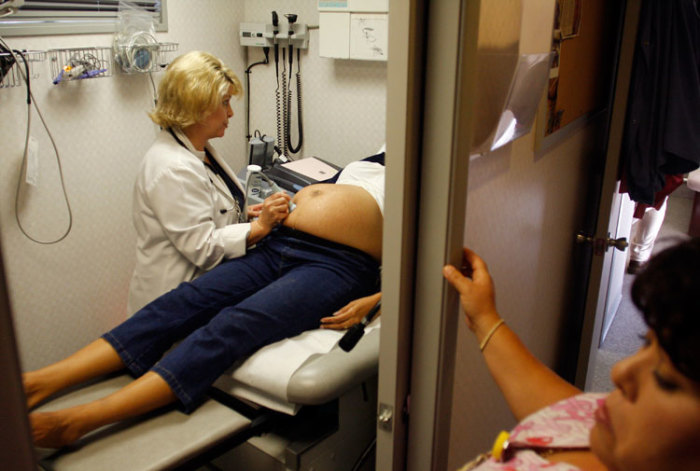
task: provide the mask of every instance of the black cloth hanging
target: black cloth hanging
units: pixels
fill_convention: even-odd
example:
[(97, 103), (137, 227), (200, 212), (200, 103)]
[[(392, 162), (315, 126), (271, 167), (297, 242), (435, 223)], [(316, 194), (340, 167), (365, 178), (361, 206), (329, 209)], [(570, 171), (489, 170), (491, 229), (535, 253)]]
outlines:
[(692, 171), (700, 166), (700, 23), (699, 0), (643, 0), (641, 8), (621, 153), (621, 170), (623, 183), (632, 200), (651, 205), (655, 202), (655, 193), (664, 189), (667, 175), (678, 175)]

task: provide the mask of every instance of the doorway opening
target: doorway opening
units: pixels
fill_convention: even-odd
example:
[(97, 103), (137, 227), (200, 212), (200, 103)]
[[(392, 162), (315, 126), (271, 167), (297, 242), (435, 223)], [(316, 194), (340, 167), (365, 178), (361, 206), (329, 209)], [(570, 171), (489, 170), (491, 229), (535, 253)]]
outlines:
[[(646, 333), (646, 327), (638, 311), (632, 303), (630, 291), (635, 275), (627, 273), (626, 269), (629, 258), (629, 249), (616, 255), (623, 263), (613, 262), (608, 290), (605, 294), (612, 311), (608, 322), (604, 321), (603, 329), (598, 347), (595, 351), (593, 377), (590, 390), (603, 392), (612, 390), (614, 386), (610, 378), (610, 371), (613, 365), (622, 359), (636, 352), (643, 344), (642, 336)], [(654, 246), (653, 255), (672, 244), (680, 238), (688, 238), (688, 231), (693, 211), (693, 201), (695, 193), (684, 184), (669, 195), (665, 217)], [(621, 208), (618, 219), (618, 237), (626, 236), (629, 241), (634, 204), (626, 195), (620, 200)]]

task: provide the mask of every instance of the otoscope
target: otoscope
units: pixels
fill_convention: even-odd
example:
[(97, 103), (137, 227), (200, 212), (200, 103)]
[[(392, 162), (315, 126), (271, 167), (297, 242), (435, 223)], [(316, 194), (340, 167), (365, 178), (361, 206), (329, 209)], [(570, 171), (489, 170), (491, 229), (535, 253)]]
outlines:
[(293, 25), (297, 19), (297, 14), (285, 14), (286, 19), (287, 18), (289, 26), (288, 35), (288, 39), (289, 43), (288, 47), (289, 53), (289, 64), (290, 70), (289, 72), (291, 80), (292, 71), (293, 57), (293, 52), (292, 37), (294, 33)]
[(277, 36), (279, 32), (279, 27), (278, 29), (279, 21), (278, 15), (276, 11), (272, 11), (272, 18), (273, 32), (274, 38), (273, 36), (274, 46), (274, 56), (276, 69), (276, 73), (277, 77), (279, 73), (278, 71), (279, 51), (279, 46), (277, 42)]
[(362, 320), (361, 322), (352, 326), (339, 341), (339, 345), (342, 350), (349, 352), (353, 349), (363, 335), (365, 328), (372, 320), (380, 308), (381, 306), (381, 299), (368, 313)]

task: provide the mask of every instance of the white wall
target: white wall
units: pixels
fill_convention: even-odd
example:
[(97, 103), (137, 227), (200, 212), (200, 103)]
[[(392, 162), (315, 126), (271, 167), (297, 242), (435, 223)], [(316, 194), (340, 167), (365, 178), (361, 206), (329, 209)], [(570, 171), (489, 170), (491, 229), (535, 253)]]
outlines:
[[(133, 266), (135, 237), (131, 221), (131, 191), (140, 160), (157, 131), (146, 115), (154, 100), (149, 76), (116, 74), (112, 76), (52, 86), (48, 63), (40, 63), (36, 69), (40, 75), (32, 84), (33, 93), (58, 147), (73, 215), (73, 229), (66, 239), (54, 245), (38, 245), (22, 235), (15, 220), (15, 189), (24, 146), (26, 123), (25, 88), (0, 89), (0, 182), (0, 237), (23, 366), (31, 370), (66, 356), (124, 319), (129, 278)], [(302, 54), (302, 77), (305, 142), (302, 156), (315, 155), (340, 164), (372, 154), (384, 141), (386, 72), (384, 63), (330, 60), (318, 57), (318, 30), (311, 30), (310, 49)], [(238, 23), (245, 21), (269, 21), (270, 11), (299, 13), (299, 22), (319, 24), (315, 0), (272, 1), (174, 0), (168, 1), (169, 31), (157, 34), (159, 41), (179, 43), (178, 54), (195, 49), (207, 50), (223, 59), (243, 80), (246, 61), (259, 61), (260, 51), (249, 52), (238, 44)], [(59, 237), (68, 225), (67, 212), (59, 181), (55, 154), (34, 110), (31, 135), (39, 141), (40, 180), (37, 188), (22, 189), (19, 213), (24, 226), (35, 239), (50, 240)], [(256, 67), (252, 73), (251, 126), (274, 135), (274, 65)], [(11, 47), (30, 50), (111, 45), (112, 34), (5, 38)], [(225, 138), (212, 142), (235, 170), (245, 166), (245, 99), (233, 104), (235, 114)]]
[[(302, 151), (296, 157), (316, 156), (343, 165), (376, 152), (385, 140), (386, 62), (337, 60), (319, 57), (319, 29), (311, 29), (309, 49), (301, 52), (301, 67), (303, 106), (304, 145)], [(275, 66), (271, 65), (253, 67), (251, 75), (251, 133), (256, 129), (265, 134), (276, 137), (275, 118)], [(271, 11), (275, 10), (279, 14), (281, 31), (286, 27), (285, 13), (298, 13), (298, 22), (318, 27), (319, 19), (316, 0), (245, 0), (245, 22), (271, 23)], [(248, 64), (265, 59), (260, 48), (246, 49)], [(293, 116), (292, 144), (296, 144), (297, 118)], [(293, 69), (295, 75), (297, 70), (295, 53)], [(294, 85), (294, 99), (296, 103), (296, 85)], [(273, 51), (269, 58), (273, 61)]]

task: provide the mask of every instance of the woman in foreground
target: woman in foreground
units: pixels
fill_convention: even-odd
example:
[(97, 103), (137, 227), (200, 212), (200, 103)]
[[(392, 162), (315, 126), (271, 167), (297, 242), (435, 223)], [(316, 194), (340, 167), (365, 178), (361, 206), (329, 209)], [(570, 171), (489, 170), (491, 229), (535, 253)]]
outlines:
[(443, 269), (444, 276), (459, 292), (467, 324), (479, 341), (487, 366), (519, 423), (508, 438), (500, 437), (490, 455), (483, 455), (461, 469), (494, 470), (597, 470), (620, 471), (662, 470), (687, 471), (700, 469), (700, 448), (697, 444), (700, 428), (700, 238), (694, 238), (666, 250), (652, 259), (646, 269), (637, 276), (632, 287), (633, 301), (642, 313), (649, 328), (644, 345), (637, 353), (617, 363), (610, 374), (616, 387), (610, 394), (584, 394), (555, 374), (533, 356), (502, 320), (495, 308), (493, 284), (485, 263), (473, 252), (465, 248), (464, 255), (472, 270), (471, 277), (466, 277), (450, 264)]

